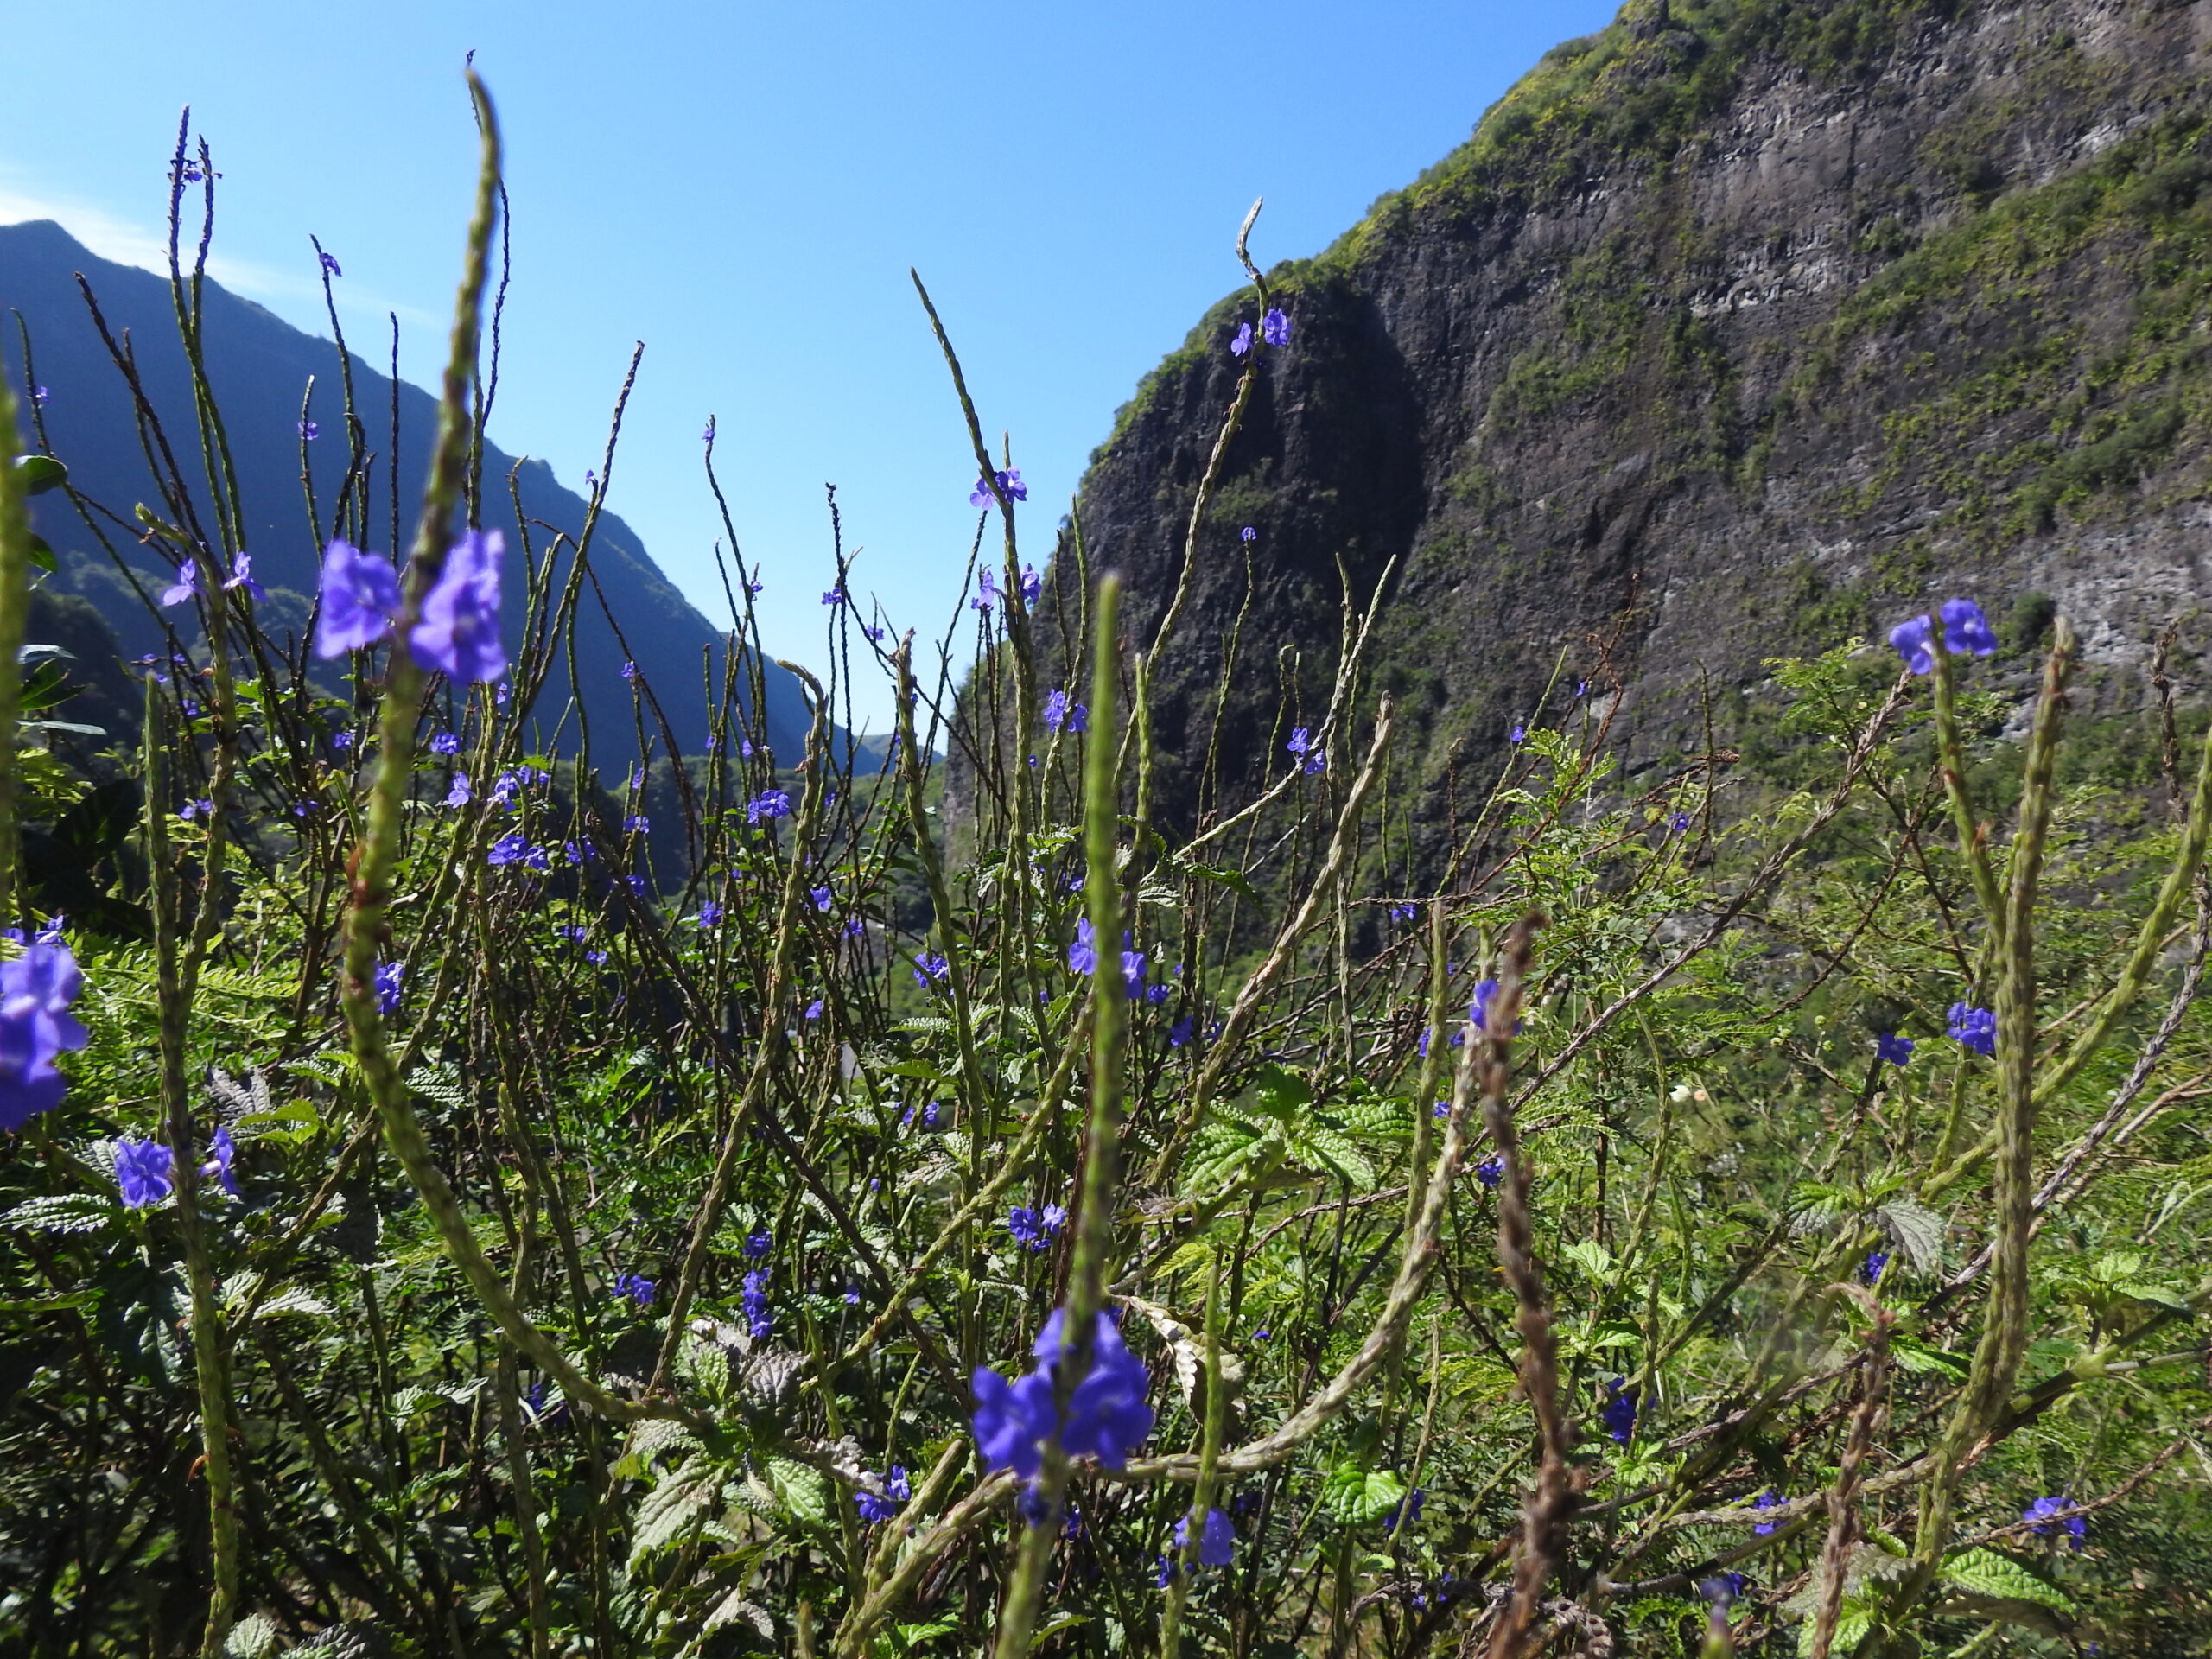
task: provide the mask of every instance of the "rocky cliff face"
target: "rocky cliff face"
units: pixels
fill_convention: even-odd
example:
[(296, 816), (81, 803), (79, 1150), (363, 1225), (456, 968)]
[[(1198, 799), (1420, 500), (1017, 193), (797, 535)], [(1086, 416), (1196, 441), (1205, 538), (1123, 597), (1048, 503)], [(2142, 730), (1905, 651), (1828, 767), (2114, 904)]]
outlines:
[[(1484, 118), (1470, 143), (1316, 258), (1270, 273), (1295, 333), (1271, 359), (1202, 532), (1191, 610), (1155, 665), (1163, 804), (1185, 823), (1284, 769), (1283, 728), (1325, 697), (1339, 651), (1339, 605), (1384, 601), (1369, 661), (1412, 732), (1404, 760), (1440, 850), (1455, 806), (1480, 798), (1516, 721), (1557, 716), (1584, 678), (1594, 700), (1611, 696), (1636, 768), (1705, 747), (1705, 716), (1763, 677), (1762, 660), (1878, 632), (1926, 603), (1965, 592), (2029, 644), (2056, 601), (2122, 696), (2155, 633), (2212, 593), (2206, 455), (2212, 448), (2212, 0), (1729, 0), (1700, 5), (1635, 0), (1606, 32), (1558, 48)], [(1182, 562), (1184, 524), (1241, 365), (1228, 346), (1256, 308), (1249, 291), (1218, 304), (1122, 412), (1084, 484), (1080, 515), (1089, 562), (1128, 575), (1130, 642), (1147, 645)], [(1075, 588), (1065, 537), (1041, 634)], [(1218, 797), (1199, 785), (1219, 702)]]

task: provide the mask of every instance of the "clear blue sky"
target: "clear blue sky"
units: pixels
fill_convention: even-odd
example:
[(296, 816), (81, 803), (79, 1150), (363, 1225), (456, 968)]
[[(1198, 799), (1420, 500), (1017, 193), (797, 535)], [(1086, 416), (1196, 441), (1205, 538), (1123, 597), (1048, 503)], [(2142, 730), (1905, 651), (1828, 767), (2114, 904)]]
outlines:
[(1479, 114), (1549, 46), (1609, 21), (1610, 1), (1147, 0), (986, 8), (836, 0), (791, 4), (472, 0), (218, 0), (192, 8), (137, 0), (16, 8), (7, 29), (14, 72), (0, 110), (0, 222), (54, 216), (104, 255), (149, 263), (165, 207), (165, 171), (180, 107), (188, 103), (222, 169), (216, 275), (298, 325), (325, 333), (307, 237), (314, 232), (344, 264), (342, 317), (372, 359), (396, 309), (407, 378), (429, 385), (457, 268), (474, 149), (460, 71), (470, 48), (497, 100), (507, 143), (515, 267), (493, 438), (575, 483), (598, 461), (607, 414), (633, 340), (647, 346), (610, 498), (669, 575), (713, 616), (713, 508), (698, 466), (701, 425), (719, 417), (718, 461), (747, 554), (766, 561), (764, 626), (772, 651), (816, 655), (831, 563), (821, 485), (836, 482), (858, 589), (879, 595), (896, 622), (933, 636), (949, 613), (973, 531), (972, 458), (945, 372), (906, 276), (918, 267), (955, 337), (988, 431), (1007, 430), (1031, 493), (1025, 544), (1040, 554), (1116, 409), (1209, 304), (1239, 284), (1232, 238), (1253, 198), (1268, 198), (1253, 248), (1262, 264), (1311, 254), (1466, 136)]

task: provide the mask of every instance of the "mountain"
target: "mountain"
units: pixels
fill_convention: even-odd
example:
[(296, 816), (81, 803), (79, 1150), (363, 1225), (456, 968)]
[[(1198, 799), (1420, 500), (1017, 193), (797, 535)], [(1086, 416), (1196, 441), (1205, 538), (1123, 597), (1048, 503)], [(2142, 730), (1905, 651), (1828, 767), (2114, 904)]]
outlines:
[[(2203, 0), (1634, 0), (1603, 33), (1558, 47), (1484, 115), (1470, 140), (1313, 259), (1279, 266), (1268, 278), (1293, 334), (1267, 364), (1201, 535), (1190, 607), (1154, 664), (1157, 803), (1185, 823), (1283, 772), (1285, 727), (1317, 713), (1338, 664), (1341, 601), (1383, 601), (1368, 656), (1374, 686), (1393, 691), (1430, 870), (1497, 778), (1516, 724), (1560, 716), (1581, 680), (1625, 741), (1630, 785), (1648, 788), (1738, 725), (1767, 659), (1869, 637), (1955, 594), (1978, 597), (2009, 645), (1988, 671), (2024, 698), (2031, 646), (2056, 607), (2075, 621), (2094, 672), (2084, 709), (2140, 700), (2152, 639), (2210, 594), (2212, 353), (2212, 4)], [(1127, 638), (1147, 647), (1181, 568), (1185, 522), (1243, 363), (1229, 349), (1238, 324), (1261, 320), (1249, 289), (1221, 302), (1142, 385), (1091, 461), (1078, 501), (1089, 565), (1125, 573)], [(1074, 585), (1065, 531), (1038, 634), (1054, 639)], [(1220, 795), (1201, 793), (1210, 755)]]
[[(190, 380), (166, 278), (96, 257), (52, 221), (0, 226), (0, 304), (20, 316), (28, 336), (32, 379), (48, 390), (40, 414), (49, 450), (70, 467), (71, 484), (124, 522), (93, 518), (141, 588), (156, 594), (173, 580), (167, 562), (135, 545), (129, 520), (139, 502), (162, 509), (127, 388), (103, 342), (76, 278), (81, 272), (116, 340), (128, 338), (145, 389), (204, 515), (208, 493), (192, 413)], [(325, 534), (348, 461), (339, 350), (208, 281), (204, 290), (203, 353), (238, 478), (245, 548), (270, 598), (257, 612), (263, 626), (277, 639), (304, 626), (319, 569), (320, 542), (302, 492), (301, 407), (312, 378), (315, 440), (305, 447)], [(663, 575), (620, 518), (601, 513), (589, 556), (605, 610), (585, 587), (575, 626), (575, 671), (596, 753), (613, 765), (637, 750), (631, 685), (620, 672), (626, 659), (645, 667), (677, 746), (696, 753), (708, 732), (705, 659), (721, 663), (723, 636)], [(412, 385), (394, 383), (355, 353), (348, 365), (368, 451), (371, 543), (380, 553), (410, 543), (437, 416), (434, 397)], [(118, 563), (58, 492), (34, 500), (38, 528), (60, 556), (52, 588), (92, 601), (130, 656), (168, 648), (160, 625)], [(520, 463), (487, 443), (483, 458), (483, 524), (502, 529), (509, 550), (505, 589), (510, 649), (519, 639), (523, 589), (514, 500), (518, 498), (537, 547), (582, 530), (587, 504), (538, 460)], [(776, 753), (793, 764), (803, 750), (808, 719), (797, 678), (771, 664), (766, 666), (767, 728)], [(559, 721), (570, 691), (566, 665), (555, 663), (536, 714), (547, 729)], [(397, 536), (393, 535), (389, 454), (397, 424)], [(645, 727), (659, 751), (666, 747), (648, 710)], [(22, 337), (8, 340), (6, 356), (17, 359)], [(560, 736), (574, 743), (573, 716)]]

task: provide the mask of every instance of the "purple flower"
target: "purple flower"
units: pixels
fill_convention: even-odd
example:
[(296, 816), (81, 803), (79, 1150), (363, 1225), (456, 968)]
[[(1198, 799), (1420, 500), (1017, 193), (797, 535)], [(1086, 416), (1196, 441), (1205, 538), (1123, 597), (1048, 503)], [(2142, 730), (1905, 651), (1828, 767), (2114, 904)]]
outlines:
[(804, 1013), (804, 1018), (810, 1021), (822, 1019), (824, 1010), (824, 1000), (820, 998), (816, 998), (808, 1006)]
[(1121, 954), (1121, 964), (1128, 998), (1131, 1001), (1137, 1001), (1143, 995), (1147, 959), (1146, 954), (1127, 946), (1125, 935), (1125, 947)]
[(32, 387), (31, 400), (35, 406), (42, 408), (48, 404), (50, 395), (49, 389), (41, 384)]
[(1993, 1013), (1961, 1001), (1952, 1005), (1948, 1012), (1948, 1034), (1965, 1046), (1986, 1057), (1993, 1058), (1996, 1044), (1996, 1020)]
[(765, 1339), (771, 1332), (772, 1320), (766, 1293), (767, 1274), (764, 1269), (753, 1269), (744, 1275), (741, 1300), (748, 1321), (750, 1335), (756, 1340)]
[(442, 672), (455, 682), (497, 682), (508, 665), (499, 630), (500, 563), (505, 552), (502, 532), (496, 531), (467, 531), (451, 548), (437, 581), (423, 601), (421, 618), (409, 635), (410, 648), (419, 663)]
[(1395, 1534), (1401, 1527), (1418, 1524), (1426, 1502), (1427, 1494), (1424, 1488), (1414, 1486), (1408, 1492), (1399, 1508), (1386, 1523), (1385, 1531)]
[(1690, 827), (1691, 820), (1688, 813), (1680, 810), (1670, 814), (1667, 821), (1668, 831), (1672, 834), (1680, 834), (1687, 831)]
[(979, 572), (977, 594), (969, 601), (970, 609), (988, 613), (993, 609), (998, 596), (998, 593), (995, 575), (987, 567)]
[(67, 945), (41, 934), (15, 960), (0, 964), (0, 1128), (18, 1131), (32, 1116), (58, 1106), (67, 1085), (53, 1064), (59, 1052), (83, 1049), (89, 1037), (83, 1025), (67, 1010), (82, 989), (82, 976)]
[(159, 602), (164, 608), (189, 602), (200, 595), (199, 575), (196, 562), (188, 556), (179, 564), (176, 582), (162, 592)]
[(342, 270), (338, 261), (330, 254), (319, 249), (318, 257), (322, 270), (329, 275), (334, 276), (342, 276)]
[(319, 436), (319, 424), (310, 419), (298, 423), (299, 435), (303, 441), (313, 441)]
[(1510, 729), (1509, 735), (1509, 742), (1518, 744), (1523, 741), (1526, 736), (1526, 728), (1523, 723), (1516, 721)]
[(860, 938), (864, 935), (866, 928), (865, 919), (858, 915), (848, 919), (845, 925), (844, 932), (848, 938)]
[(520, 861), (526, 861), (531, 849), (525, 836), (520, 831), (514, 831), (497, 840), (487, 851), (487, 861), (493, 868), (502, 868)]
[(912, 972), (915, 982), (925, 990), (944, 982), (949, 976), (949, 961), (943, 956), (925, 951), (914, 959)]
[(242, 551), (238, 554), (232, 575), (223, 582), (226, 592), (244, 588), (256, 602), (266, 602), (267, 591), (251, 574), (251, 555)]
[(122, 1201), (128, 1207), (143, 1209), (168, 1196), (173, 1188), (174, 1154), (171, 1147), (161, 1141), (121, 1139), (115, 1143), (115, 1169)]
[(810, 888), (810, 898), (817, 912), (826, 913), (830, 910), (834, 902), (834, 895), (830, 887), (826, 885)]
[(634, 660), (625, 660), (620, 671), (622, 677), (628, 681), (633, 681), (637, 677), (639, 671)]
[(374, 973), (374, 987), (379, 1014), (389, 1017), (397, 1013), (401, 1005), (404, 964), (397, 961), (378, 965)]
[(707, 900), (702, 902), (697, 912), (697, 921), (702, 928), (710, 928), (717, 925), (724, 914), (723, 906), (716, 901)]
[(841, 583), (826, 591), (822, 594), (821, 602), (825, 607), (836, 606), (844, 602), (846, 595)]
[(624, 1272), (613, 1282), (613, 1292), (619, 1297), (627, 1297), (640, 1309), (650, 1306), (655, 1299), (658, 1281), (645, 1278), (632, 1272)]
[[(1475, 996), (1469, 1011), (1469, 1018), (1476, 1028), (1489, 1034), (1486, 1021), (1488, 1007), (1499, 989), (1499, 982), (1494, 978), (1482, 980), (1477, 986)], [(1524, 1022), (1516, 1019), (1511, 1035), (1519, 1035)]]
[(1065, 731), (1071, 734), (1082, 734), (1087, 729), (1087, 706), (1073, 702), (1067, 690), (1056, 689), (1048, 694), (1044, 705), (1043, 718), (1048, 730), (1056, 733)]
[(1624, 1378), (1613, 1378), (1607, 1383), (1608, 1394), (1600, 1414), (1608, 1433), (1618, 1444), (1624, 1446), (1629, 1444), (1636, 1425), (1638, 1411), (1638, 1389)]
[(748, 824), (756, 824), (765, 819), (775, 819), (789, 817), (792, 809), (791, 798), (787, 792), (779, 789), (769, 789), (747, 803), (747, 812)]
[(1256, 541), (1256, 531), (1254, 526), (1247, 525), (1241, 530), (1240, 536), (1242, 541), (1248, 543)]
[(1052, 1239), (1065, 1225), (1068, 1213), (1064, 1205), (1047, 1204), (1040, 1209), (1017, 1205), (1011, 1211), (1006, 1226), (1016, 1242), (1031, 1253), (1040, 1252), (1049, 1249)]
[(1280, 308), (1270, 308), (1264, 315), (1262, 328), (1262, 340), (1270, 346), (1281, 346), (1287, 344), (1291, 331), (1291, 321)]
[(1068, 1457), (1096, 1456), (1109, 1468), (1124, 1468), (1128, 1454), (1149, 1435), (1155, 1418), (1145, 1398), (1151, 1380), (1141, 1361), (1128, 1351), (1112, 1319), (1103, 1311), (1097, 1314), (1092, 1367), (1074, 1388), (1064, 1422), (1054, 1407), (1054, 1372), (1063, 1349), (1064, 1312), (1054, 1310), (1033, 1347), (1038, 1369), (1012, 1383), (990, 1369), (979, 1367), (970, 1381), (976, 1403), (972, 1422), (988, 1469), (1008, 1468), (1023, 1479), (1033, 1478), (1041, 1465), (1043, 1441), (1055, 1439)]
[[(1232, 1564), (1236, 1537), (1229, 1516), (1219, 1508), (1209, 1509), (1200, 1531), (1198, 1548), (1198, 1560), (1201, 1566), (1224, 1567)], [(1189, 1516), (1177, 1519), (1174, 1529), (1174, 1542), (1179, 1550), (1187, 1548)]]
[(461, 746), (459, 736), (452, 732), (441, 731), (433, 736), (429, 746), (431, 752), (442, 755), (452, 755), (457, 753)]
[[(1994, 653), (1998, 643), (1993, 629), (1977, 604), (1964, 598), (1944, 601), (1936, 613), (1943, 626), (1943, 645), (1948, 654), (1967, 653), (1985, 657)], [(1891, 629), (1889, 642), (1897, 650), (1911, 673), (1921, 676), (1932, 672), (1935, 665), (1932, 620), (1924, 613)]]
[(1865, 1283), (1870, 1286), (1878, 1285), (1891, 1258), (1889, 1252), (1878, 1250), (1870, 1252), (1862, 1266), (1861, 1277)]
[(651, 830), (650, 819), (645, 814), (634, 814), (626, 816), (622, 825), (625, 834), (649, 834)]
[(1448, 1101), (1440, 1099), (1433, 1103), (1432, 1108), (1432, 1119), (1441, 1120), (1450, 1116), (1450, 1105)]
[(1893, 1033), (1881, 1033), (1877, 1035), (1877, 1060), (1902, 1066), (1909, 1062), (1915, 1046), (1913, 1040)]
[(191, 822), (197, 818), (211, 818), (213, 811), (213, 799), (202, 798), (188, 801), (179, 810), (178, 816), (183, 821)]
[(1495, 1189), (1502, 1183), (1506, 1170), (1503, 1156), (1494, 1155), (1477, 1164), (1475, 1172), (1479, 1181), (1487, 1188)]
[(772, 1234), (768, 1229), (762, 1230), (747, 1234), (744, 1245), (744, 1253), (748, 1259), (760, 1260), (767, 1256), (772, 1249)]
[(1418, 913), (1418, 907), (1414, 903), (1391, 904), (1389, 909), (1389, 915), (1393, 920), (1409, 923), (1416, 919)]
[(702, 430), (702, 442), (710, 444), (715, 441), (716, 427), (715, 416), (709, 416)]
[(1230, 347), (1232, 354), (1241, 358), (1250, 351), (1253, 341), (1253, 331), (1249, 321), (1241, 323), (1236, 334), (1232, 339)]
[[(1754, 1501), (1753, 1507), (1758, 1510), (1765, 1510), (1783, 1506), (1787, 1501), (1770, 1489), (1761, 1492)], [(1777, 1531), (1780, 1522), (1776, 1521), (1764, 1521), (1755, 1524), (1752, 1529), (1756, 1536), (1770, 1536)]]
[(849, 1284), (843, 1294), (843, 1300), (848, 1306), (859, 1306), (862, 1299), (857, 1287)]
[(213, 1155), (200, 1169), (201, 1175), (213, 1175), (224, 1191), (232, 1198), (240, 1197), (240, 1191), (234, 1173), (235, 1144), (226, 1127), (218, 1127), (212, 1138), (209, 1147)]
[(1073, 943), (1068, 947), (1067, 960), (1070, 971), (1079, 976), (1096, 974), (1097, 961), (1094, 929), (1089, 918), (1078, 918)]
[[(1019, 467), (995, 473), (995, 481), (1009, 501), (1026, 501), (1028, 493), (1021, 479)], [(987, 507), (994, 499), (988, 483), (980, 474), (969, 499), (971, 506)]]
[(400, 601), (397, 576), (390, 562), (359, 550), (342, 539), (334, 539), (327, 546), (321, 579), (321, 599), (315, 643), (315, 654), (328, 660), (373, 644), (388, 635)]
[(458, 808), (468, 804), (473, 798), (473, 788), (467, 773), (456, 772), (442, 804), (448, 808)]
[(1179, 1049), (1188, 1045), (1192, 1039), (1194, 1030), (1194, 1018), (1187, 1014), (1173, 1022), (1167, 1033), (1170, 1047)]
[(1031, 565), (1024, 564), (1018, 586), (1025, 607), (1033, 607), (1041, 596), (1042, 575)]
[(2053, 1536), (2062, 1527), (2070, 1536), (2070, 1548), (2078, 1550), (2086, 1536), (2086, 1518), (2077, 1514), (2055, 1522), (2050, 1517), (2072, 1506), (2070, 1500), (2063, 1494), (2037, 1497), (2023, 1513), (2023, 1521), (2042, 1522), (2030, 1528), (2037, 1535)]
[[(893, 1465), (884, 1484), (881, 1495), (867, 1487), (855, 1492), (855, 1506), (862, 1522), (871, 1524), (891, 1519), (911, 1497), (911, 1485), (903, 1466)], [(852, 1293), (853, 1300), (857, 1300), (857, 1293)]]

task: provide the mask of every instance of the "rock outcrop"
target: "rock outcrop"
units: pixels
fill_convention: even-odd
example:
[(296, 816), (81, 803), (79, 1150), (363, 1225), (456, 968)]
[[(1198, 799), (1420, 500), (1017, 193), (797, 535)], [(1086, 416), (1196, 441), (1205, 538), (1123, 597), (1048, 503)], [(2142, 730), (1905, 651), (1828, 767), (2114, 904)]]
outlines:
[[(1325, 698), (1340, 652), (1340, 607), (1381, 598), (1370, 684), (1395, 693), (1431, 853), (1491, 782), (1515, 723), (1559, 715), (1582, 679), (1614, 705), (1634, 772), (1694, 752), (1773, 656), (1827, 648), (1958, 592), (1975, 595), (2021, 646), (2064, 610), (2111, 685), (2136, 684), (2151, 639), (2210, 594), (2212, 429), (2212, 4), (2206, 0), (1720, 0), (1694, 6), (1635, 0), (1607, 31), (1556, 48), (1484, 118), (1469, 143), (1315, 258), (1269, 273), (1294, 334), (1268, 362), (1201, 535), (1190, 609), (1154, 664), (1159, 806), (1186, 824), (1282, 772), (1284, 733)], [(1125, 573), (1129, 640), (1147, 646), (1181, 565), (1185, 524), (1240, 368), (1230, 339), (1259, 310), (1249, 289), (1221, 302), (1141, 387), (1095, 456), (1079, 499), (1088, 563)], [(1057, 638), (1076, 583), (1064, 534), (1039, 634)]]

